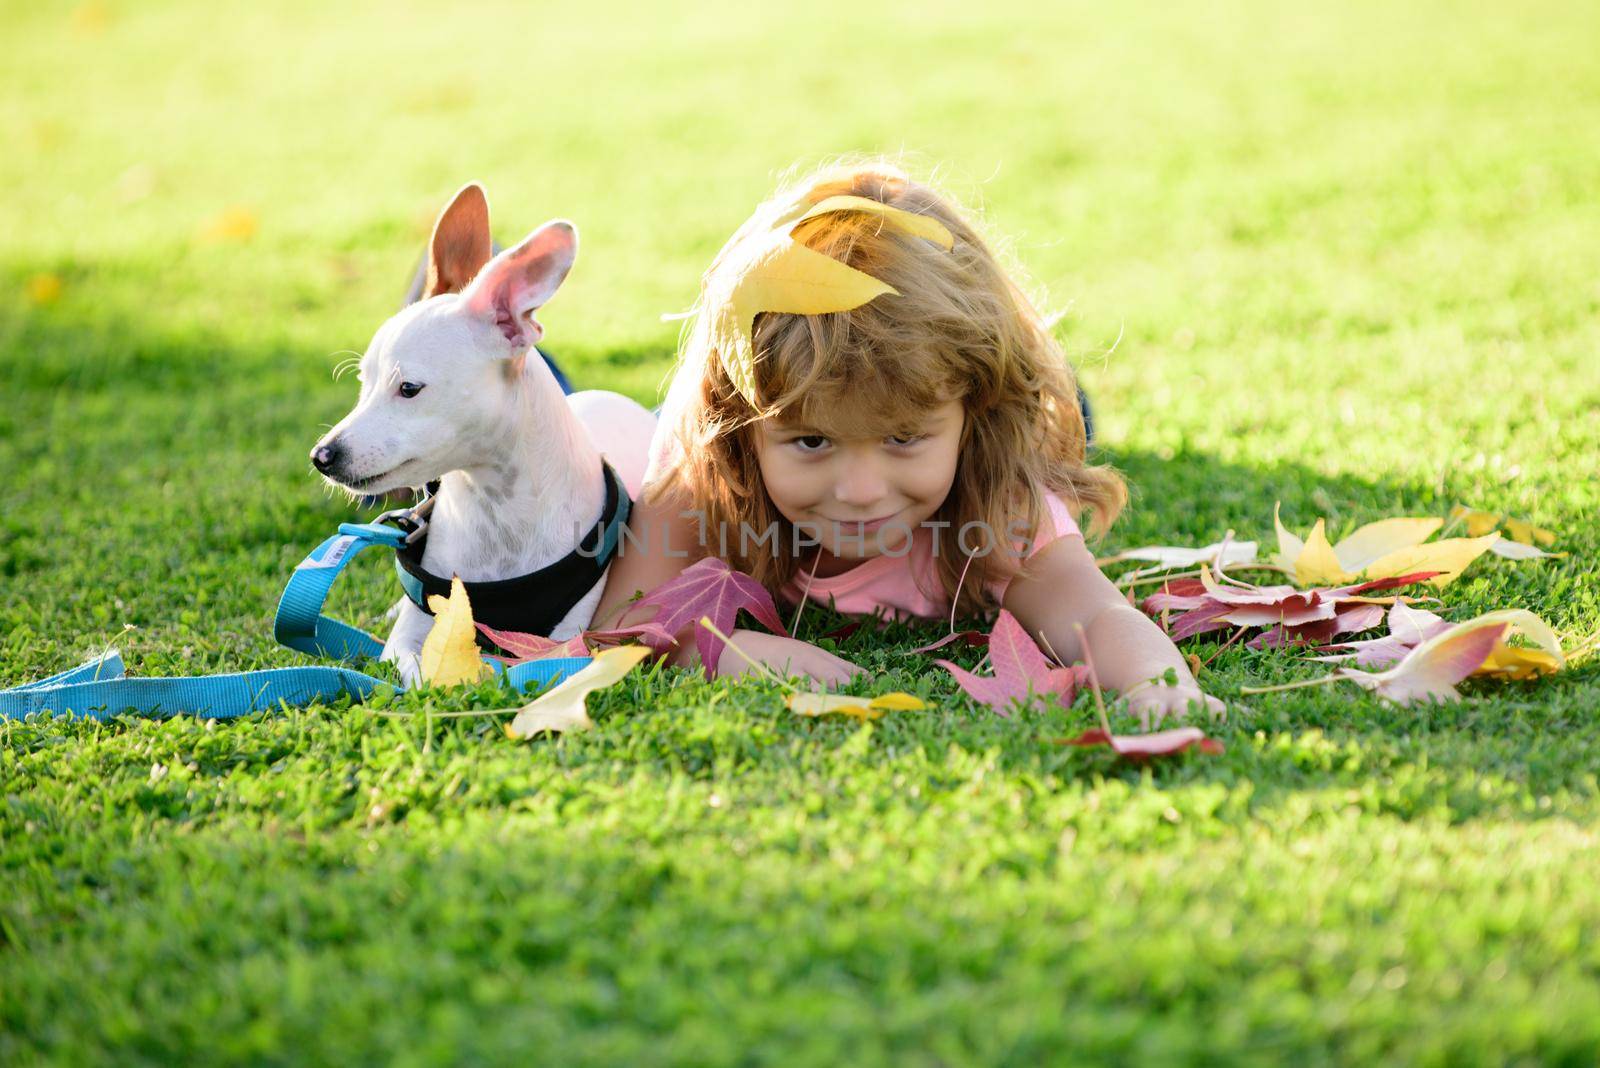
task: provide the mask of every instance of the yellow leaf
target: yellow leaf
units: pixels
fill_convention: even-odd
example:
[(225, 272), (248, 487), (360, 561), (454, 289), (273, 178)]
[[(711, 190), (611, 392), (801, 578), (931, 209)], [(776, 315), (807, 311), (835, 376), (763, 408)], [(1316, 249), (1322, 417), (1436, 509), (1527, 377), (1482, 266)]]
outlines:
[(874, 697), (869, 704), (872, 708), (888, 711), (917, 711), (926, 710), (929, 706), (919, 698), (903, 692), (891, 692)]
[(1537, 527), (1524, 520), (1507, 517), (1503, 524), (1506, 533), (1512, 540), (1529, 545), (1535, 544), (1552, 545), (1556, 539), (1556, 534), (1548, 529)]
[(1327, 541), (1325, 520), (1319, 518), (1304, 542), (1285, 529), (1275, 510), (1280, 546), (1279, 565), (1292, 568), (1298, 586), (1335, 586), (1363, 579), (1371, 581), (1422, 571), (1441, 572), (1430, 581), (1439, 588), (1455, 580), (1465, 568), (1499, 539), (1497, 532), (1478, 538), (1456, 538), (1428, 543), (1424, 541), (1443, 525), (1439, 519), (1400, 517), (1364, 525), (1334, 546)]
[(619, 681), (652, 652), (644, 645), (628, 645), (611, 648), (597, 653), (590, 664), (522, 707), (506, 731), (513, 738), (526, 738), (541, 732), (584, 731), (593, 726), (586, 709), (586, 698), (591, 692), (608, 687)]
[(87, 34), (98, 34), (104, 31), (110, 21), (110, 13), (105, 4), (92, 0), (77, 7), (72, 13), (72, 24), (77, 31)]
[(909, 711), (924, 710), (930, 706), (918, 698), (902, 692), (894, 692), (871, 698), (820, 693), (805, 692), (788, 694), (785, 699), (786, 706), (798, 715), (813, 717), (837, 713), (865, 720), (879, 719), (888, 711)]
[(1302, 586), (1332, 586), (1346, 583), (1353, 577), (1341, 565), (1325, 534), (1325, 521), (1319, 518), (1305, 541), (1303, 549), (1294, 563), (1296, 581)]
[[(1535, 526), (1524, 520), (1456, 505), (1450, 513), (1451, 520), (1463, 520), (1469, 536), (1478, 537), (1502, 527), (1510, 540), (1527, 545), (1541, 544), (1547, 546), (1554, 544), (1556, 537), (1555, 532)], [(1512, 556), (1513, 560), (1526, 557)]]
[(1359, 575), (1376, 561), (1392, 553), (1421, 544), (1442, 526), (1443, 521), (1437, 518), (1408, 518), (1403, 517), (1383, 520), (1363, 525), (1332, 547), (1342, 569), (1352, 575)]
[(814, 205), (800, 204), (776, 219), (770, 234), (747, 237), (734, 253), (744, 260), (740, 269), (721, 272), (727, 289), (705, 293), (705, 306), (714, 310), (712, 339), (733, 385), (753, 406), (756, 402), (753, 331), (755, 317), (762, 312), (814, 315), (852, 310), (884, 294), (899, 295), (897, 290), (878, 279), (793, 240), (789, 233), (797, 223), (834, 211), (855, 211), (877, 214), (886, 226), (928, 240), (947, 250), (953, 247), (953, 236), (939, 220), (909, 212), (862, 197), (836, 195)]
[(30, 303), (40, 305), (51, 303), (59, 299), (63, 290), (63, 283), (59, 276), (51, 273), (43, 273), (32, 276), (27, 283), (27, 297)]
[(717, 344), (733, 384), (750, 402), (755, 403), (753, 332), (754, 318), (760, 313), (821, 314), (854, 309), (883, 294), (898, 294), (893, 287), (826, 255), (795, 242), (782, 232), (761, 247), (738, 277), (731, 291), (718, 304)]
[(1287, 568), (1294, 568), (1298, 559), (1305, 547), (1305, 542), (1285, 528), (1281, 521), (1281, 502), (1275, 503), (1274, 520), (1279, 546), (1279, 552), (1275, 562), (1280, 566)]
[(1548, 625), (1537, 615), (1523, 609), (1508, 609), (1488, 613), (1466, 622), (1475, 625), (1481, 623), (1510, 623), (1512, 632), (1519, 634), (1535, 644), (1537, 649), (1510, 645), (1503, 639), (1497, 643), (1485, 661), (1473, 674), (1491, 675), (1519, 680), (1532, 678), (1542, 674), (1552, 674), (1564, 669), (1567, 662), (1557, 637)]
[(1427, 581), (1439, 588), (1454, 581), (1467, 566), (1485, 552), (1500, 536), (1497, 532), (1478, 538), (1452, 538), (1399, 550), (1377, 560), (1364, 570), (1365, 577), (1369, 580), (1394, 577), (1420, 571), (1436, 571), (1442, 573)]
[(1561, 671), (1562, 662), (1556, 657), (1541, 650), (1503, 644), (1496, 646), (1485, 661), (1473, 674), (1480, 675), (1490, 675), (1517, 680), (1524, 680)]
[(449, 599), (433, 595), (427, 599), (436, 619), (423, 644), (419, 667), (422, 680), (434, 686), (451, 686), (480, 681), (490, 670), (481, 658), (476, 643), (476, 631), (467, 594), (459, 578), (453, 576)]
[(251, 209), (240, 206), (234, 206), (226, 209), (209, 221), (200, 232), (201, 239), (210, 242), (232, 241), (237, 242), (245, 242), (254, 237), (259, 227), (258, 217)]
[[(909, 235), (926, 239), (947, 251), (953, 249), (954, 237), (941, 221), (930, 216), (915, 214), (862, 196), (838, 195), (826, 198), (808, 209), (796, 220), (796, 224), (835, 211), (855, 211), (879, 215), (886, 225)], [(780, 226), (785, 219), (779, 219)]]

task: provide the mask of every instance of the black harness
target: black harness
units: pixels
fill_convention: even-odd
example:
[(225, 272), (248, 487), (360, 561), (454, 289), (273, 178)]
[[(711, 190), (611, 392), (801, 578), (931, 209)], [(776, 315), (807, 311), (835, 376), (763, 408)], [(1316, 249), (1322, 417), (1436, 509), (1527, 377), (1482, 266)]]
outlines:
[[(503, 580), (463, 583), (470, 601), (474, 620), (496, 629), (548, 637), (551, 631), (602, 578), (617, 549), (622, 530), (630, 515), (631, 501), (624, 483), (609, 463), (602, 463), (607, 492), (601, 516), (575, 549), (560, 560), (531, 573)], [(423, 533), (396, 551), (396, 568), (407, 597), (423, 611), (432, 614), (427, 602), (428, 595), (449, 596), (451, 579), (432, 574), (422, 567), (427, 531), (415, 520), (402, 515), (394, 521)], [(480, 632), (480, 646), (493, 647)]]

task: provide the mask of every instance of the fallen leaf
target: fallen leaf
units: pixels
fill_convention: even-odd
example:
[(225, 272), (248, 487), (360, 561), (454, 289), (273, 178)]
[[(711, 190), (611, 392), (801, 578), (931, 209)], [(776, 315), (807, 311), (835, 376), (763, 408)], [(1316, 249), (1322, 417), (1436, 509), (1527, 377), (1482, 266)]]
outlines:
[(199, 235), (202, 241), (211, 242), (247, 242), (255, 236), (259, 228), (259, 219), (252, 209), (241, 206), (233, 206), (224, 210), (207, 222), (201, 229)]
[(111, 21), (111, 13), (106, 5), (96, 0), (91, 0), (77, 7), (72, 14), (72, 23), (75, 30), (86, 35), (97, 35), (103, 32)]
[[(1248, 643), (1254, 648), (1327, 641), (1340, 634), (1360, 632), (1379, 625), (1383, 613), (1366, 594), (1381, 590), (1395, 589), (1433, 578), (1436, 572), (1422, 571), (1338, 587), (1301, 590), (1289, 585), (1256, 586), (1234, 580), (1220, 584), (1203, 564), (1200, 578), (1172, 581), (1146, 599), (1143, 608), (1149, 615), (1163, 617), (1163, 624), (1174, 641), (1233, 627), (1270, 627), (1269, 631)], [(1166, 616), (1179, 608), (1183, 612), (1174, 619)]]
[(1461, 698), (1454, 686), (1479, 668), (1510, 628), (1509, 622), (1482, 617), (1455, 627), (1426, 641), (1412, 650), (1398, 664), (1386, 671), (1374, 674), (1347, 668), (1338, 669), (1334, 675), (1356, 683), (1388, 701), (1403, 706), (1420, 701), (1453, 701)]
[(1540, 617), (1526, 610), (1511, 609), (1488, 613), (1461, 624), (1452, 624), (1433, 613), (1397, 603), (1389, 614), (1390, 635), (1383, 638), (1327, 646), (1324, 651), (1343, 650), (1337, 655), (1316, 658), (1325, 662), (1352, 660), (1357, 666), (1380, 668), (1399, 663), (1416, 647), (1459, 626), (1477, 626), (1487, 621), (1508, 623), (1511, 633), (1519, 634), (1536, 644), (1536, 648), (1510, 645), (1503, 637), (1473, 673), (1522, 680), (1563, 670), (1567, 664), (1558, 637)]
[(646, 623), (608, 630), (586, 631), (561, 641), (542, 636), (513, 631), (499, 630), (478, 622), (477, 630), (510, 656), (504, 658), (507, 663), (519, 663), (529, 660), (571, 656), (589, 656), (595, 648), (642, 640), (650, 646), (663, 648), (672, 644), (672, 635), (654, 623)]
[[(638, 606), (653, 605), (659, 609), (650, 622), (670, 636), (706, 617), (723, 633), (732, 633), (740, 609), (746, 611), (773, 633), (788, 636), (768, 591), (751, 577), (735, 570), (719, 558), (709, 557), (697, 562), (638, 601)], [(696, 646), (707, 678), (713, 678), (725, 642), (708, 628), (695, 627)], [(659, 652), (665, 652), (668, 646), (646, 634), (642, 639)]]
[(1477, 510), (1458, 505), (1451, 510), (1450, 519), (1463, 521), (1469, 536), (1481, 536), (1502, 528), (1510, 540), (1526, 545), (1542, 544), (1546, 546), (1553, 545), (1557, 536), (1553, 531), (1535, 526), (1527, 521), (1500, 514)]
[(1009, 717), (1012, 703), (1021, 702), (1028, 707), (1036, 697), (1054, 694), (1064, 706), (1071, 703), (1078, 687), (1088, 676), (1084, 667), (1053, 666), (1011, 613), (1002, 608), (990, 633), (988, 643), (989, 657), (994, 669), (993, 677), (979, 676), (944, 659), (935, 662), (950, 672), (964, 692), (1001, 715)]
[(1333, 617), (1296, 626), (1275, 625), (1246, 644), (1251, 649), (1280, 648), (1292, 645), (1326, 642), (1341, 634), (1363, 632), (1378, 626), (1385, 618), (1383, 606), (1378, 604), (1357, 603), (1339, 610)]
[(822, 635), (821, 638), (837, 641), (841, 641), (851, 636), (859, 630), (863, 624), (864, 620), (857, 618), (846, 622)]
[(1499, 539), (1498, 532), (1475, 538), (1451, 538), (1429, 543), (1425, 540), (1438, 530), (1444, 521), (1433, 518), (1394, 518), (1363, 525), (1336, 544), (1328, 543), (1325, 520), (1319, 518), (1303, 542), (1284, 527), (1277, 509), (1274, 517), (1280, 548), (1276, 563), (1291, 570), (1300, 586), (1314, 586), (1352, 582), (1363, 577), (1372, 581), (1420, 571), (1436, 572), (1430, 581), (1439, 588), (1455, 580), (1465, 568)]
[(58, 275), (51, 273), (40, 273), (29, 278), (26, 291), (28, 301), (36, 306), (52, 303), (59, 299), (63, 291), (63, 282)]
[(1142, 762), (1154, 758), (1178, 754), (1192, 748), (1205, 754), (1219, 754), (1225, 751), (1221, 742), (1208, 738), (1200, 728), (1184, 727), (1137, 735), (1114, 735), (1101, 728), (1090, 729), (1073, 738), (1058, 740), (1058, 744), (1077, 746), (1108, 745), (1122, 757), (1135, 762)]
[(586, 711), (586, 698), (592, 692), (615, 684), (652, 653), (645, 645), (630, 645), (604, 650), (595, 655), (593, 662), (522, 707), (506, 729), (508, 735), (514, 738), (526, 738), (544, 731), (559, 733), (589, 730), (593, 725)]
[(1226, 540), (1198, 548), (1170, 546), (1146, 546), (1122, 551), (1113, 555), (1108, 562), (1126, 560), (1148, 562), (1156, 566), (1140, 570), (1144, 572), (1192, 568), (1204, 564), (1216, 565), (1220, 562), (1222, 568), (1256, 562), (1257, 542)]
[(491, 670), (482, 660), (474, 638), (476, 633), (467, 592), (458, 577), (452, 576), (451, 592), (448, 599), (437, 595), (429, 596), (428, 601), (436, 619), (421, 648), (419, 667), (421, 680), (431, 685), (444, 687), (476, 682), (485, 677)]
[(1515, 561), (1521, 561), (1533, 559), (1552, 559), (1564, 557), (1566, 553), (1551, 553), (1522, 542), (1501, 537), (1490, 545), (1490, 551), (1503, 558)]
[(1522, 680), (1563, 670), (1568, 664), (1558, 638), (1545, 621), (1533, 613), (1520, 609), (1509, 609), (1488, 613), (1460, 626), (1486, 621), (1505, 621), (1513, 632), (1536, 644), (1534, 649), (1511, 645), (1503, 640), (1495, 646), (1476, 673)]
[(913, 654), (931, 652), (953, 642), (959, 642), (970, 647), (984, 648), (988, 645), (989, 635), (983, 632), (974, 630), (966, 630), (949, 634), (934, 642), (909, 650), (908, 653)]
[(810, 692), (790, 693), (785, 699), (786, 706), (798, 715), (814, 717), (837, 713), (865, 720), (879, 719), (888, 711), (907, 711), (926, 710), (929, 706), (919, 698), (902, 692), (892, 692), (871, 698)]

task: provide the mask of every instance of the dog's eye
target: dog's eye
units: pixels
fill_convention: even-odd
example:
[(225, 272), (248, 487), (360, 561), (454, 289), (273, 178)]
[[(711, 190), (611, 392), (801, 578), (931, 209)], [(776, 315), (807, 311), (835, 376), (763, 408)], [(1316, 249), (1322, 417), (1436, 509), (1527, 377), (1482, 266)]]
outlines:
[(402, 382), (399, 387), (398, 392), (401, 397), (406, 398), (413, 398), (423, 390), (424, 384), (409, 382)]

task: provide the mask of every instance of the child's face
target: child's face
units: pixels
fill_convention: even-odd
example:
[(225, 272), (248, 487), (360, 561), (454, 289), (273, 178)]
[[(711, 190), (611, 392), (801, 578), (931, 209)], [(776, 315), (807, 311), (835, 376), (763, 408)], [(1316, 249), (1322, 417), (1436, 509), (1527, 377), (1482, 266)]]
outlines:
[(820, 543), (823, 554), (817, 573), (885, 553), (898, 554), (918, 525), (932, 517), (946, 499), (954, 480), (964, 421), (964, 406), (954, 399), (928, 412), (902, 435), (829, 438), (811, 427), (769, 420), (758, 425), (756, 436), (759, 464), (767, 493), (782, 516)]

